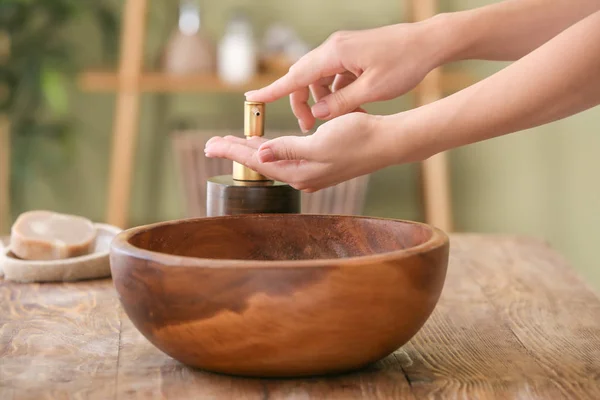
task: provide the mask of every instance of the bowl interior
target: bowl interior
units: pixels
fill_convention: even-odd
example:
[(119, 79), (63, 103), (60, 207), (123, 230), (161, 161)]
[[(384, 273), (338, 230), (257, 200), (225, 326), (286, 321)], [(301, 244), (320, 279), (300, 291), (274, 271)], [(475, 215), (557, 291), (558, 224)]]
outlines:
[(433, 236), (433, 230), (427, 225), (403, 221), (363, 217), (348, 216), (298, 215), (289, 214), (285, 215), (248, 215), (224, 217), (192, 219), (154, 225), (136, 231), (127, 242), (138, 248), (171, 255), (213, 259), (254, 260), (258, 261), (334, 259), (363, 256), (391, 252), (418, 246), (428, 241)]

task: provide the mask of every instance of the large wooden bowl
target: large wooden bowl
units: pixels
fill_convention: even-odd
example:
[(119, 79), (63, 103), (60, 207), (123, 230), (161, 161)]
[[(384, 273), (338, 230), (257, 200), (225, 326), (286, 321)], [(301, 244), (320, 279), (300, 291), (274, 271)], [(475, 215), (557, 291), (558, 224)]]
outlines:
[(211, 371), (236, 375), (271, 377), (318, 375), (343, 372), (363, 367), (386, 356), (404, 344), (423, 326), (436, 305), (445, 281), (449, 245), (447, 236), (440, 230), (420, 223), (355, 216), (287, 215), (248, 215), (180, 220), (139, 227), (122, 232), (113, 242), (111, 252), (111, 270), (115, 285), (125, 311), (139, 331), (160, 350), (187, 365)]

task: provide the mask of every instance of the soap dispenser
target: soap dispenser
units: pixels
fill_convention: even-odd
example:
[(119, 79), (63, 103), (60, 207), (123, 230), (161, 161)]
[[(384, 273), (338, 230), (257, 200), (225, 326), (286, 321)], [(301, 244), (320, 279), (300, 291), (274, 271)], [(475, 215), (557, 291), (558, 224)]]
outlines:
[[(218, 176), (207, 179), (207, 190), (206, 209), (208, 217), (228, 215), (274, 213), (301, 213), (301, 201), (300, 192), (287, 184), (273, 180), (237, 162), (233, 162), (233, 174)], [(265, 112), (266, 108), (264, 103), (246, 101), (244, 105), (244, 134), (247, 139), (264, 136), (265, 122)]]

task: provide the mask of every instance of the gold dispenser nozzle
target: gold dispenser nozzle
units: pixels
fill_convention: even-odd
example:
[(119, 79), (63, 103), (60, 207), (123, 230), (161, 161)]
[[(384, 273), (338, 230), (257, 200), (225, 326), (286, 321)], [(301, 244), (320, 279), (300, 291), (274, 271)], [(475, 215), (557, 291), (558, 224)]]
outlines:
[[(244, 104), (244, 134), (247, 139), (257, 136), (261, 137), (264, 136), (265, 116), (265, 103), (257, 102), (252, 102), (246, 101)], [(243, 165), (233, 161), (233, 179), (237, 181), (271, 181), (270, 179), (255, 171)]]
[(244, 135), (248, 138), (255, 136), (264, 136), (265, 118), (265, 103), (257, 102), (252, 102), (246, 101), (244, 105)]

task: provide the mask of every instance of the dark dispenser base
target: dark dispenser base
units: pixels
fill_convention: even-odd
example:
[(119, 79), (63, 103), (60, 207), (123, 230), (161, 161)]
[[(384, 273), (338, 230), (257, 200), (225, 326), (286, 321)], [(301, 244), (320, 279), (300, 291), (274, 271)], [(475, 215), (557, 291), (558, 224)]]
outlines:
[(300, 192), (287, 184), (275, 181), (235, 181), (230, 174), (207, 179), (207, 217), (230, 215), (272, 213), (301, 213), (301, 199)]

